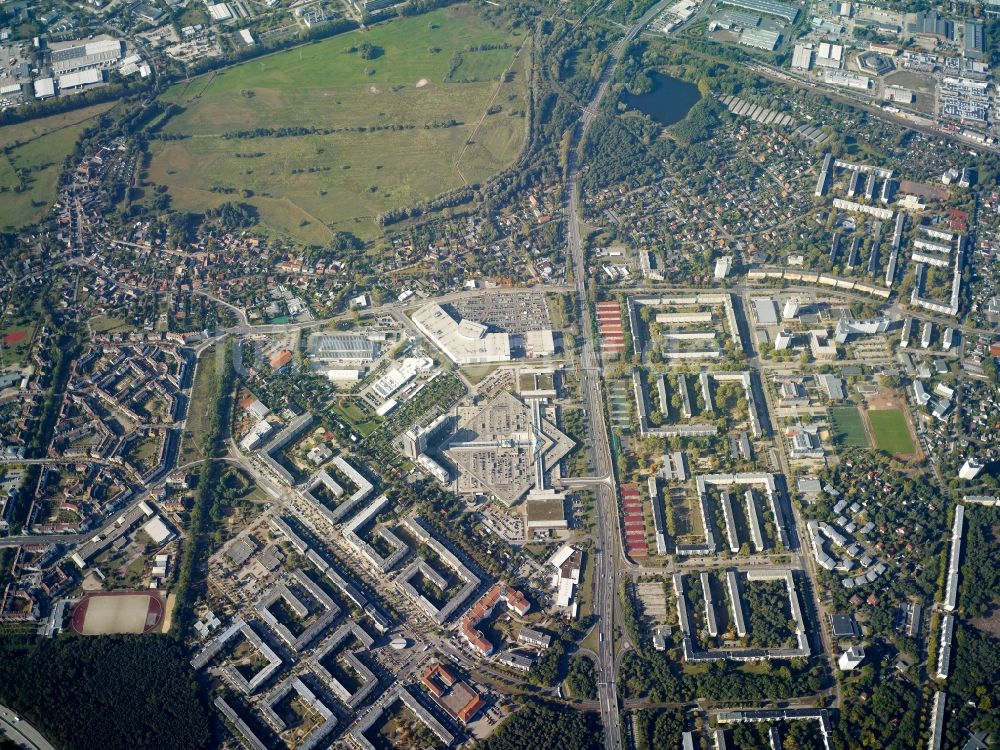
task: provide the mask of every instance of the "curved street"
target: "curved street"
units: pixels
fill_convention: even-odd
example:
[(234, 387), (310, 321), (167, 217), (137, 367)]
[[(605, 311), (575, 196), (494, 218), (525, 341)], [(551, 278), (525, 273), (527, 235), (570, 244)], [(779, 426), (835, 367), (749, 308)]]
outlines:
[(0, 705), (0, 734), (14, 742), (17, 747), (24, 748), (28, 750), (56, 750), (36, 729), (23, 719), (19, 718), (15, 712), (5, 706)]

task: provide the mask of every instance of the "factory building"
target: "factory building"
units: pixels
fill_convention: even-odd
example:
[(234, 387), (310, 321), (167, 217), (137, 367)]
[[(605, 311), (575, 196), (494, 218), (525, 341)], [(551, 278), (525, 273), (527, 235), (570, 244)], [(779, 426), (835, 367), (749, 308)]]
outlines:
[(124, 53), (124, 43), (120, 40), (107, 39), (88, 42), (84, 44), (77, 43), (58, 49), (53, 49), (50, 54), (50, 60), (53, 73), (57, 75), (62, 75), (76, 71), (112, 65), (122, 58)]

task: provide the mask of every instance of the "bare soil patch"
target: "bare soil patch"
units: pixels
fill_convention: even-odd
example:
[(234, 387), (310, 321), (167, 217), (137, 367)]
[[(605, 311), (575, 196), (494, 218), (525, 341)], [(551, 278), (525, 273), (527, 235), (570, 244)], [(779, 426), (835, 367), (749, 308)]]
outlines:
[(972, 625), (981, 631), (994, 637), (1000, 639), (1000, 606), (995, 606), (990, 614), (987, 616), (969, 620)]

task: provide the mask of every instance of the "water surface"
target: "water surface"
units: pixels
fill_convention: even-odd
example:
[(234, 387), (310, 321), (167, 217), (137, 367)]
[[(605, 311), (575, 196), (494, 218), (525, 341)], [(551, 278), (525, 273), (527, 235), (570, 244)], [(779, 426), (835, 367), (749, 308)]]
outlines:
[(626, 92), (622, 100), (631, 108), (639, 110), (663, 126), (669, 126), (683, 119), (700, 98), (700, 93), (695, 85), (670, 76), (654, 73), (649, 76), (653, 82), (653, 90), (647, 94), (634, 95)]

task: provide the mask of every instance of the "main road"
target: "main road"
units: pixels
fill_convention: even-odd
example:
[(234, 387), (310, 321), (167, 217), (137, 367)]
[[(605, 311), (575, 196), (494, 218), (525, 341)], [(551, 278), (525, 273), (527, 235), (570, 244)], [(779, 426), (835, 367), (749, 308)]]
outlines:
[[(791, 497), (791, 487), (787, 487), (788, 493), (788, 508), (791, 513), (797, 539), (796, 549), (790, 553), (792, 568), (802, 570), (809, 580), (808, 599), (804, 597), (802, 601), (804, 612), (815, 614), (815, 625), (818, 631), (818, 644), (829, 661), (830, 675), (836, 675), (835, 651), (832, 636), (827, 627), (830, 614), (820, 597), (817, 585), (817, 568), (815, 559), (808, 549), (806, 526), (801, 513)], [(750, 366), (757, 374), (770, 420), (778, 413), (767, 380), (781, 369), (769, 366), (760, 356), (758, 344), (755, 334), (751, 333), (746, 340), (750, 349)], [(776, 469), (790, 482), (793, 475), (788, 460), (782, 436), (771, 422), (774, 441), (774, 453), (777, 463)], [(841, 707), (842, 691), (840, 681), (834, 678), (832, 709)], [(745, 311), (754, 290), (744, 288), (740, 295), (741, 305)]]
[(22, 719), (12, 710), (4, 706), (0, 706), (0, 737), (5, 736), (15, 743), (15, 747), (33, 750), (54, 750), (53, 746), (32, 726)]
[(627, 45), (672, 0), (661, 0), (628, 29), (615, 46), (602, 72), (593, 95), (576, 124), (570, 145), (566, 176), (566, 234), (573, 274), (573, 285), (577, 306), (577, 317), (583, 334), (579, 350), (580, 387), (587, 409), (591, 431), (595, 475), (600, 477), (609, 476), (610, 480), (597, 486), (596, 519), (597, 542), (593, 562), (595, 569), (595, 591), (594, 606), (599, 634), (598, 663), (598, 694), (606, 750), (622, 750), (621, 726), (617, 700), (613, 618), (615, 599), (615, 566), (618, 559), (616, 540), (618, 535), (617, 490), (600, 385), (600, 371), (594, 326), (587, 304), (587, 271), (578, 219), (580, 154), (582, 141), (600, 106)]

